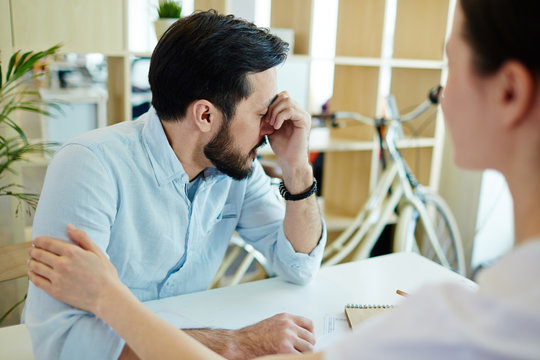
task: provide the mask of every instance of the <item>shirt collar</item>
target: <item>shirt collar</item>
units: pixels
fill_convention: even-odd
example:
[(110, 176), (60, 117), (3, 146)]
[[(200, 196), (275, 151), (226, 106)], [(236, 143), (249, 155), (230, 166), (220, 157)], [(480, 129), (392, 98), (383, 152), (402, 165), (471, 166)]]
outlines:
[[(142, 139), (150, 160), (157, 182), (161, 186), (177, 179), (182, 183), (189, 183), (189, 176), (188, 176), (169, 143), (160, 120), (154, 108), (152, 106), (149, 111), (142, 116), (145, 117), (145, 124), (142, 131)], [(206, 168), (201, 176), (203, 180), (212, 182), (225, 177), (225, 175), (215, 168)]]
[(184, 183), (189, 182), (189, 178), (169, 143), (160, 120), (152, 106), (149, 111), (145, 114), (145, 124), (142, 131), (142, 140), (148, 154), (157, 182), (161, 186), (177, 179)]

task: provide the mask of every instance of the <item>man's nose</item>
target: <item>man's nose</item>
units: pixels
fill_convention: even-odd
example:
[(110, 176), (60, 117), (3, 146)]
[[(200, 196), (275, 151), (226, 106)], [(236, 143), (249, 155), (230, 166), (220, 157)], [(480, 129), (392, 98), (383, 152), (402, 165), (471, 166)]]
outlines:
[(261, 127), (260, 134), (261, 136), (270, 135), (276, 130), (264, 120), (261, 123)]

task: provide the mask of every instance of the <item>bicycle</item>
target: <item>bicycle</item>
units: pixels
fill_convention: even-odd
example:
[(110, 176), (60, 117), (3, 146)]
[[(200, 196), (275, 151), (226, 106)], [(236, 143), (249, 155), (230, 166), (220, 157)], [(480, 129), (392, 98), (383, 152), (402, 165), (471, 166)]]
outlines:
[[(398, 218), (393, 239), (392, 251), (414, 251), (456, 272), (465, 275), (465, 264), (462, 243), (456, 222), (446, 202), (438, 195), (418, 182), (397, 148), (397, 141), (403, 137), (402, 124), (411, 121), (426, 111), (430, 107), (438, 104), (442, 86), (429, 91), (429, 98), (408, 113), (400, 117), (394, 98), (390, 95), (385, 103), (390, 117), (372, 118), (354, 112), (340, 112), (311, 116), (322, 121), (326, 124), (329, 119), (332, 127), (344, 126), (337, 120), (348, 119), (372, 126), (376, 125), (382, 159), (383, 170), (375, 187), (365, 204), (353, 221), (336, 240), (326, 247), (323, 257), (323, 266), (335, 265), (349, 256), (351, 260), (368, 258), (385, 227), (396, 214)], [(384, 150), (388, 151), (390, 162), (386, 164)], [(386, 135), (383, 135), (383, 128), (386, 128)]]

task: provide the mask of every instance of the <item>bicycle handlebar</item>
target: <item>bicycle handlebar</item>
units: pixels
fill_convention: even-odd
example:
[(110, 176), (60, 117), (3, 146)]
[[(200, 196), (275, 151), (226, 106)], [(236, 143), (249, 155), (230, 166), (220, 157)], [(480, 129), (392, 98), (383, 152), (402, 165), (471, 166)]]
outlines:
[(426, 111), (430, 107), (439, 103), (443, 87), (439, 85), (429, 91), (427, 99), (410, 112), (396, 118), (387, 118), (383, 117), (379, 118), (373, 118), (354, 112), (348, 112), (342, 111), (326, 114), (318, 114), (312, 115), (312, 118), (320, 119), (324, 121), (327, 120), (331, 120), (331, 127), (338, 127), (341, 125), (335, 120), (342, 119), (351, 119), (371, 126), (380, 123), (385, 123), (389, 121), (396, 120), (400, 122), (408, 122), (416, 118)]

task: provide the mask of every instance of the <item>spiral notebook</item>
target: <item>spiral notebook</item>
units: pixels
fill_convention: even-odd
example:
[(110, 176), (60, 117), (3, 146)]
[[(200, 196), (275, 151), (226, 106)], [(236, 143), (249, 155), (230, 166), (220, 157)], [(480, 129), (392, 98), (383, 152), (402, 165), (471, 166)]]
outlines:
[(347, 304), (344, 311), (348, 321), (350, 327), (354, 330), (361, 323), (368, 319), (394, 307), (393, 305), (365, 305), (351, 304)]

